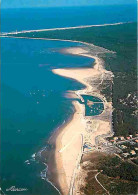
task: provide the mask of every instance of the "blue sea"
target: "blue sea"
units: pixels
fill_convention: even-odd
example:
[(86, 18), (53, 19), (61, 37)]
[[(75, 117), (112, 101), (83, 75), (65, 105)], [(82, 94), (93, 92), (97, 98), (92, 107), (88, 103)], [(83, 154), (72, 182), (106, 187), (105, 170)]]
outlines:
[(117, 5), (113, 6), (104, 6), (82, 7), (72, 7), (50, 8), (35, 8), (29, 9), (31, 8), (22, 9), (24, 8), (18, 9), (2, 9), (1, 12), (1, 31), (4, 32), (9, 32), (13, 31), (41, 29), (60, 27), (67, 27), (83, 25), (103, 24), (107, 23), (126, 22), (136, 21), (137, 16), (137, 12), (136, 5)]
[[(68, 90), (78, 90), (84, 87), (83, 85), (73, 80), (61, 77), (52, 73), (52, 68), (75, 67), (91, 67), (93, 60), (85, 57), (77, 56), (73, 56), (61, 53), (60, 50), (67, 47), (82, 46), (81, 44), (65, 42), (8, 38), (1, 38), (1, 186), (5, 194), (10, 194), (18, 195), (22, 194), (29, 195), (56, 195), (60, 193), (48, 182), (46, 180), (46, 167), (41, 161), (39, 157), (40, 151), (47, 148), (47, 141), (54, 131), (66, 121), (71, 116), (74, 111), (74, 109), (71, 103), (71, 99), (67, 99), (63, 94)], [(6, 9), (1, 10), (1, 32), (9, 32), (18, 30), (26, 30), (50, 28), (60, 27), (75, 26), (93, 24), (99, 24), (121, 22), (136, 21), (136, 7), (132, 6), (97, 6), (93, 7), (58, 8)], [(11, 186), (27, 189), (21, 192), (14, 191), (10, 191)]]

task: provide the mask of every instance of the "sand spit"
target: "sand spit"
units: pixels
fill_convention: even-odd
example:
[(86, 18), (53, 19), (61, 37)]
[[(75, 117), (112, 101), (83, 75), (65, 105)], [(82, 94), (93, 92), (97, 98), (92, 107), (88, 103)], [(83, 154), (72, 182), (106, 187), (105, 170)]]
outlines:
[[(55, 158), (57, 170), (57, 175), (59, 187), (63, 195), (68, 195), (68, 194), (72, 195), (79, 194), (80, 187), (81, 181), (76, 181), (76, 177), (79, 172), (80, 168), (80, 161), (82, 156), (85, 152), (89, 152), (83, 148), (84, 144), (92, 146), (96, 149), (100, 140), (103, 140), (105, 136), (112, 134), (112, 102), (107, 102), (104, 96), (100, 92), (99, 86), (101, 86), (105, 79), (112, 81), (113, 74), (109, 71), (105, 70), (103, 61), (96, 55), (92, 55), (91, 49), (87, 47), (73, 47), (64, 50), (64, 52), (75, 55), (79, 55), (89, 57), (95, 59), (94, 65), (92, 68), (60, 69), (55, 69), (51, 71), (56, 74), (66, 77), (74, 79), (85, 85), (86, 87), (85, 89), (73, 92), (81, 99), (81, 94), (87, 94), (92, 95), (98, 97), (103, 100), (104, 106), (104, 110), (101, 115), (86, 117), (85, 114), (85, 109), (84, 105), (77, 102), (73, 102), (75, 107), (75, 111), (74, 115), (72, 119), (63, 129), (59, 135), (57, 135), (56, 142)], [(82, 178), (83, 183), (85, 178)]]
[[(85, 28), (98, 27), (107, 26), (120, 25), (126, 23), (126, 22), (120, 22), (116, 23), (106, 24), (90, 25), (84, 25), (80, 26), (68, 27), (61, 27), (57, 28), (43, 29), (33, 30), (29, 30), (17, 31), (5, 33), (1, 33), (1, 35), (7, 35), (14, 34), (27, 33), (36, 32), (51, 31), (61, 30), (76, 29)], [(127, 23), (131, 23), (129, 22), (127, 22)]]

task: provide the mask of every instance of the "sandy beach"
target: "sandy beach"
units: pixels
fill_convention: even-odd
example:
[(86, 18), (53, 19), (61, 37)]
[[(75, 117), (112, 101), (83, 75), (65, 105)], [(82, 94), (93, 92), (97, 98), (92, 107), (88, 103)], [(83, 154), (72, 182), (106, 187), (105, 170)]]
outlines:
[[(92, 146), (96, 145), (96, 137), (100, 135), (105, 135), (111, 132), (111, 117), (109, 117), (109, 120), (105, 120), (105, 115), (110, 115), (112, 111), (111, 103), (106, 102), (104, 98), (100, 93), (96, 86), (94, 81), (98, 78), (100, 83), (103, 82), (104, 78), (108, 71), (104, 69), (102, 60), (95, 56), (91, 56), (85, 48), (78, 47), (74, 48), (65, 49), (64, 52), (75, 55), (79, 55), (84, 56), (95, 59), (94, 66), (91, 68), (87, 68), (65, 69), (55, 69), (51, 71), (56, 74), (66, 77), (74, 79), (86, 86), (86, 88), (82, 90), (73, 92), (78, 95), (78, 98), (82, 94), (87, 94), (96, 95), (102, 99), (104, 104), (104, 110), (102, 114), (96, 117), (92, 117), (90, 120), (90, 117), (85, 117), (85, 109), (84, 105), (76, 101), (72, 102), (75, 108), (75, 112), (72, 119), (62, 130), (57, 136), (55, 146), (56, 146), (55, 153), (55, 162), (57, 170), (57, 176), (59, 187), (61, 194), (65, 195), (72, 194), (76, 194), (76, 191), (74, 189), (74, 184), (77, 172), (79, 171), (79, 165), (83, 151), (83, 144), (88, 141)], [(88, 122), (92, 122), (88, 126)], [(91, 78), (91, 83), (89, 79), (89, 78)]]
[(79, 103), (75, 102), (73, 102), (75, 108), (75, 112), (72, 119), (71, 120), (62, 130), (57, 136), (56, 141), (56, 145), (55, 154), (57, 173), (58, 177), (58, 181), (60, 188), (61, 192), (64, 194), (68, 194), (70, 187), (70, 181), (71, 181), (74, 169), (75, 165), (76, 167), (76, 162), (80, 151), (82, 146), (82, 133), (84, 133), (85, 129), (85, 123), (82, 119), (82, 112), (83, 114), (82, 108)]

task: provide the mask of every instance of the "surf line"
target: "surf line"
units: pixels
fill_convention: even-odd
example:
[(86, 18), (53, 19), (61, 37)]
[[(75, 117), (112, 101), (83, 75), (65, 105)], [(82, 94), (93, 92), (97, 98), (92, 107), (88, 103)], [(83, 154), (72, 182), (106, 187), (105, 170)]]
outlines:
[(6, 33), (1, 33), (1, 35), (8, 35), (13, 34), (28, 33), (35, 32), (50, 31), (63, 30), (74, 29), (89, 28), (93, 27), (97, 27), (108, 26), (119, 25), (127, 23), (133, 23), (131, 22), (119, 22), (117, 23), (102, 24), (90, 25), (85, 25), (70, 27), (64, 27), (54, 28), (46, 29), (32, 30), (27, 30), (17, 31)]
[[(47, 174), (45, 180), (52, 186), (53, 186), (55, 190), (60, 194), (58, 195), (61, 195), (61, 193), (59, 189), (48, 179)], [(46, 163), (42, 163), (46, 166), (46, 175), (48, 170), (48, 165)]]

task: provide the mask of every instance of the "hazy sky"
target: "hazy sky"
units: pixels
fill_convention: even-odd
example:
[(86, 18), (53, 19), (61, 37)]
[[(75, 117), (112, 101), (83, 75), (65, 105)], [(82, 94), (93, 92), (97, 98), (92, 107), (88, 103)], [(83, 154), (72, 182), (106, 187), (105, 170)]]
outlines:
[(81, 6), (98, 5), (102, 5), (124, 4), (133, 4), (137, 2), (137, 0), (1, 0), (1, 8), (13, 8), (30, 7), (52, 7), (69, 6)]

